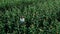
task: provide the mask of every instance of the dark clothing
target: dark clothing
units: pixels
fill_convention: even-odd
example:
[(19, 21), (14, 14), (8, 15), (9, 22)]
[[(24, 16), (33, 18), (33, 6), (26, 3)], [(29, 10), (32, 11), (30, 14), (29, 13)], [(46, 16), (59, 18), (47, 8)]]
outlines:
[(7, 33), (9, 29), (8, 25), (5, 25), (4, 28), (5, 33)]

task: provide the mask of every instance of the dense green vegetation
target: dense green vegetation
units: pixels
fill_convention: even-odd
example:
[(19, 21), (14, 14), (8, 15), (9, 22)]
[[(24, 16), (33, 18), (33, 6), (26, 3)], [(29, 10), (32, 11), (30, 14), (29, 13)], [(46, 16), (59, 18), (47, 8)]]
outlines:
[[(58, 34), (59, 33), (60, 34), (60, 0), (0, 0), (0, 34), (6, 34), (6, 31), (7, 31), (7, 33), (18, 34)], [(26, 21), (24, 22), (26, 23), (20, 24), (20, 19), (19, 21), (20, 16), (24, 16)], [(7, 26), (8, 32), (7, 30), (5, 31), (5, 29)], [(26, 25), (30, 26), (27, 28)], [(28, 22), (28, 23), (27, 24), (27, 22)], [(42, 25), (42, 23), (43, 23), (43, 24)], [(19, 28), (19, 26), (20, 26), (20, 27)]]

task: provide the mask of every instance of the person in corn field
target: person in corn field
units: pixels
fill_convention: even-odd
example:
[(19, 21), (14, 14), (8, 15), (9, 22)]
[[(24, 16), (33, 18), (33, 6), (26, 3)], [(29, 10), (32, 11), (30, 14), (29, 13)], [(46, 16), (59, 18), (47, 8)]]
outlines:
[(21, 16), (20, 19), (20, 27), (25, 24), (27, 29), (27, 34), (28, 32), (28, 30), (31, 24), (31, 20), (30, 19), (26, 19), (26, 21), (24, 16)]
[(20, 23), (24, 23), (25, 21), (25, 20), (24, 16), (21, 16), (20, 19)]
[(28, 28), (29, 26), (31, 23), (30, 24), (30, 19), (26, 19), (25, 21), (25, 17), (23, 16), (20, 17), (20, 22), (21, 24), (25, 24), (26, 21), (26, 25)]
[[(21, 25), (22, 27), (25, 23), (25, 17), (24, 16), (20, 16), (19, 21), (19, 28), (21, 28)], [(22, 34), (23, 30), (20, 29), (19, 30)], [(18, 31), (18, 33), (19, 33), (19, 32)]]

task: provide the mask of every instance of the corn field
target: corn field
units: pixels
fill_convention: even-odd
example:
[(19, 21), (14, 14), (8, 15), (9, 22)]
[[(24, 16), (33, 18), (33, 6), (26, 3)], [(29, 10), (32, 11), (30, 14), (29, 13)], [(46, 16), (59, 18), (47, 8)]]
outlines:
[[(0, 0), (0, 34), (60, 34), (60, 0)], [(22, 24), (20, 21), (20, 16), (24, 16), (25, 20)]]

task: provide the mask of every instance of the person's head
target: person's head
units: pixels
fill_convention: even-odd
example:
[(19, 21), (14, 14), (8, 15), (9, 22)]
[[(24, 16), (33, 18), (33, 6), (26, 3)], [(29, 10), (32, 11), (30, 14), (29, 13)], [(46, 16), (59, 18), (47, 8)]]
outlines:
[(24, 16), (20, 16), (20, 18), (24, 18)]

